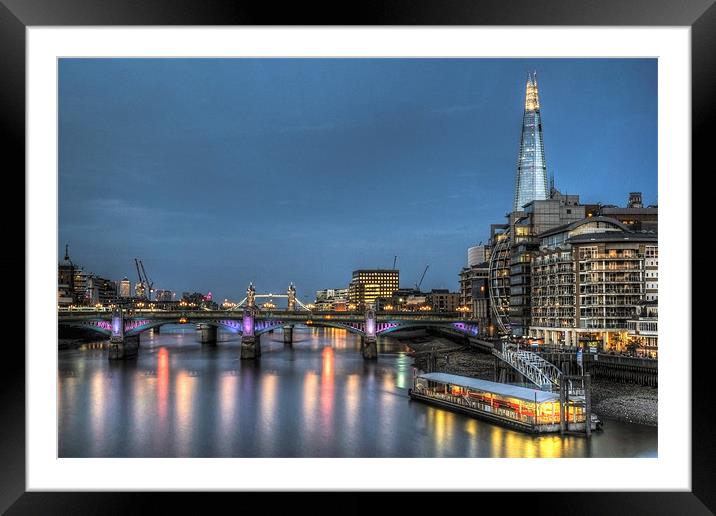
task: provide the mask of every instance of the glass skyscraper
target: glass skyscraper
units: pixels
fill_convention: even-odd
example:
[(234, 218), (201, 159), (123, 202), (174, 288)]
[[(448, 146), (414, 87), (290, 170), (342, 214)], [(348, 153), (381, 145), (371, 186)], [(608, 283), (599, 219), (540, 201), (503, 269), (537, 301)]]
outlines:
[(549, 198), (547, 171), (544, 150), (538, 88), (535, 71), (534, 75), (529, 73), (526, 87), (525, 104), (520, 148), (517, 166), (516, 184), (513, 211), (520, 211), (525, 203), (535, 200), (543, 200)]

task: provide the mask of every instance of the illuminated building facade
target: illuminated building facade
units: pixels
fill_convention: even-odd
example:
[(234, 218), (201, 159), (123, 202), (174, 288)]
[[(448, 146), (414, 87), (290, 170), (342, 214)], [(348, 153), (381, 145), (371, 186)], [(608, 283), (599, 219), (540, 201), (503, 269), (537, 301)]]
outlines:
[(321, 311), (321, 310), (328, 311), (334, 310), (343, 311), (347, 310), (348, 298), (348, 288), (343, 289), (324, 289), (316, 291), (316, 296), (314, 305), (316, 310)]
[(170, 302), (174, 301), (175, 295), (174, 291), (168, 290), (164, 290), (160, 289), (155, 292), (155, 300), (159, 302)]
[(520, 147), (517, 168), (516, 183), (513, 210), (518, 212), (527, 203), (536, 200), (543, 200), (549, 197), (546, 162), (544, 152), (541, 115), (536, 73), (528, 75), (526, 88), (525, 103)]
[(391, 297), (399, 288), (399, 271), (396, 269), (363, 269), (353, 271), (351, 280), (348, 290), (348, 302), (359, 307), (366, 307), (375, 303), (376, 299)]
[(128, 298), (132, 297), (131, 294), (131, 281), (126, 277), (119, 282), (119, 298)]
[(638, 317), (627, 321), (629, 344), (638, 357), (658, 359), (658, 305), (657, 301), (646, 301), (641, 306), (638, 313)]
[(582, 345), (586, 347), (627, 352), (629, 340), (629, 321), (636, 319), (647, 296), (647, 256), (655, 256), (658, 251), (657, 234), (633, 232), (617, 220), (604, 217), (589, 218), (545, 234), (540, 240), (540, 250), (532, 261), (532, 296), (530, 336), (543, 339), (545, 344), (569, 346)]

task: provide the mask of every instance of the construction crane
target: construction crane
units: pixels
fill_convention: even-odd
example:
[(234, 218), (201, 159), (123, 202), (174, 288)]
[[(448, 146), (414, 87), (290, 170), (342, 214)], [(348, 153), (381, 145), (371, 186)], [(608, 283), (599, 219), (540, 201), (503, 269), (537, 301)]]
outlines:
[(153, 286), (153, 282), (148, 276), (145, 270), (142, 260), (140, 258), (139, 262), (145, 281), (145, 287), (146, 287), (148, 291), (147, 296), (150, 301), (151, 299), (151, 295), (154, 291)]
[(137, 295), (140, 298), (144, 298), (146, 291), (143, 280), (139, 265), (137, 258), (135, 258), (135, 266), (137, 271), (138, 277), (138, 281), (136, 289)]
[(395, 255), (394, 258), (392, 269), (395, 270), (396, 263), (397, 259), (397, 255)]
[(427, 271), (429, 267), (429, 265), (426, 265), (424, 272), (423, 272), (419, 282), (416, 285), (416, 291), (419, 292), (420, 292), (420, 287)]
[(137, 290), (138, 294), (138, 297), (142, 298), (151, 299), (151, 294), (153, 291), (153, 282), (150, 281), (147, 275), (144, 267), (142, 261), (135, 258), (135, 266), (137, 271), (138, 277), (138, 286)]

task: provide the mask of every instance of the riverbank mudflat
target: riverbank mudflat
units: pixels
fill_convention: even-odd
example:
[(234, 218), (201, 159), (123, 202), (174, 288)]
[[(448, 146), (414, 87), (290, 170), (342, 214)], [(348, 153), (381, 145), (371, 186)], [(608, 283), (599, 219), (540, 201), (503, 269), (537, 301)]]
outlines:
[[(620, 383), (594, 377), (592, 383), (592, 403), (593, 411), (600, 416), (631, 423), (658, 426), (658, 388), (625, 383)], [(416, 368), (425, 369), (427, 362), (427, 351), (437, 351), (437, 369), (444, 372), (494, 381), (494, 362), (495, 358), (491, 355), (466, 346), (461, 346), (443, 337), (401, 339), (414, 352)]]

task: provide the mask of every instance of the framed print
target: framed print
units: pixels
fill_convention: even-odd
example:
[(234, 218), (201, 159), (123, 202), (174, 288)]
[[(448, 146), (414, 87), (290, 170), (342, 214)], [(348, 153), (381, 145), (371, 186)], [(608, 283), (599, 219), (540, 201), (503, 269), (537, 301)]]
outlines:
[(305, 8), (271, 12), (255, 4), (153, 3), (138, 10), (116, 3), (2, 1), (3, 128), (13, 169), (26, 171), (25, 348), (8, 346), (3, 447), (2, 508), (16, 515), (53, 507), (67, 511), (133, 510), (126, 491), (276, 491), (515, 491), (514, 508), (576, 507), (596, 515), (622, 506), (642, 514), (709, 513), (715, 508), (707, 351), (691, 346), (691, 170), (706, 154), (712, 107), (716, 10), (710, 1), (600, 3), (518, 2), (520, 10), (462, 1), (446, 7), (433, 2), (367, 4), (352, 18)]

